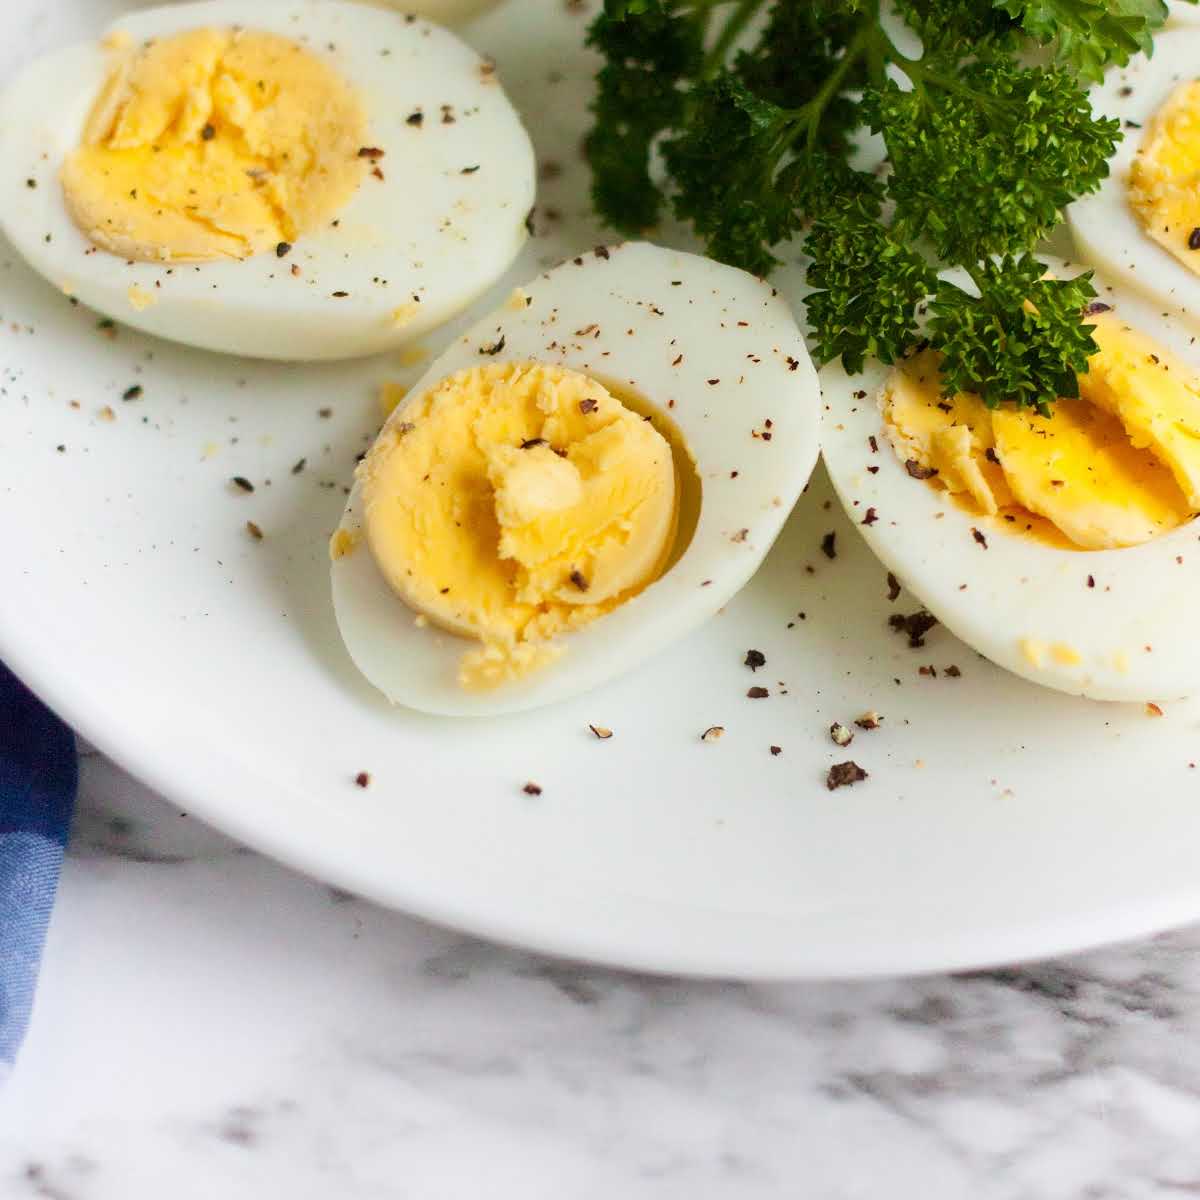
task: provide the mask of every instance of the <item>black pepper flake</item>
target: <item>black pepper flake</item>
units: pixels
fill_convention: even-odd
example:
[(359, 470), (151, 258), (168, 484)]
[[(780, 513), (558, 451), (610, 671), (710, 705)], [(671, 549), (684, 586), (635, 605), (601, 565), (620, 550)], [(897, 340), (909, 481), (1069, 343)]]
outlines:
[(762, 652), (756, 649), (748, 649), (743, 663), (753, 671), (754, 671), (766, 665), (766, 657)]
[(256, 490), (254, 484), (246, 478), (242, 476), (235, 476), (231, 478), (231, 483), (238, 489), (247, 493), (252, 493)]
[(772, 756), (777, 756), (782, 753), (782, 748), (777, 745), (772, 745), (768, 748)]
[(607, 740), (613, 737), (613, 731), (609, 728), (593, 724), (589, 724), (589, 728), (596, 738), (600, 740)]
[(122, 394), (122, 400), (128, 402), (137, 400), (141, 398), (143, 394), (143, 386), (135, 384), (127, 388)]
[(546, 439), (537, 436), (536, 438), (526, 439), (521, 442), (520, 449), (527, 449), (547, 444)]
[(799, 360), (790, 355), (785, 357), (785, 360), (788, 370), (793, 372), (797, 370), (799, 366)]
[(586, 592), (589, 587), (588, 581), (578, 569), (573, 569), (568, 577), (570, 581), (580, 592)]
[(325, 407), (318, 410), (318, 416), (323, 419), (328, 419), (332, 417), (334, 411), (329, 407)]
[(377, 160), (383, 157), (385, 152), (382, 148), (365, 146), (358, 149), (357, 156), (364, 159)]
[(502, 334), (498, 340), (492, 344), (487, 346), (483, 346), (479, 348), (479, 354), (486, 356), (496, 356), (504, 349), (506, 342), (506, 336)]
[(1086, 581), (1086, 586), (1090, 589), (1095, 588), (1096, 584), (1095, 579), (1093, 575), (1089, 574)]
[(770, 693), (766, 687), (760, 686), (753, 686), (748, 689), (746, 694), (747, 698), (755, 699), (768, 698)]
[(1189, 249), (1194, 250), (1200, 249), (1200, 227), (1194, 227), (1191, 231), (1188, 237), (1187, 244)]
[(926, 480), (935, 476), (938, 474), (937, 469), (923, 466), (915, 459), (908, 459), (905, 463), (905, 468), (909, 476), (915, 479), (922, 480)]
[(1110, 311), (1112, 306), (1102, 301), (1092, 301), (1083, 309), (1083, 315), (1088, 316)]
[(301, 458), (295, 463), (291, 469), (291, 475), (297, 475), (303, 471), (306, 465), (306, 458)]
[(280, 241), (275, 248), (275, 252), (278, 258), (283, 258), (289, 253), (292, 248), (292, 244), (285, 241)]
[(972, 527), (971, 531), (974, 541), (986, 550), (988, 545), (985, 535), (976, 527)]
[(479, 163), (471, 166), (465, 167), (460, 170), (460, 174), (465, 175), (475, 174), (480, 168)]
[(877, 510), (873, 507), (868, 507), (861, 524), (868, 526), (873, 525), (878, 519)]
[(820, 544), (822, 551), (827, 558), (831, 560), (836, 559), (836, 532), (832, 531), (827, 533), (823, 536)]
[(945, 677), (957, 678), (961, 677), (962, 672), (957, 665), (952, 664), (943, 668), (943, 673)]
[(245, 524), (245, 528), (248, 535), (255, 541), (262, 541), (264, 536), (262, 529), (253, 521), (248, 520)]
[(868, 437), (868, 442), (872, 453), (878, 453), (878, 448), (879, 450), (877, 439), (873, 434)]
[(536, 797), (541, 795), (543, 790), (541, 786), (534, 782), (530, 781), (523, 785), (522, 791), (527, 795)]
[(889, 602), (894, 602), (898, 597), (901, 590), (901, 586), (895, 575), (890, 570), (887, 574), (888, 598)]
[(826, 777), (826, 787), (831, 791), (860, 782), (868, 778), (868, 773), (852, 760), (831, 766)]
[(423, 124), (424, 116), (422, 110), (416, 110), (409, 115), (406, 119), (406, 124), (415, 127), (419, 127)]
[(345, 298), (349, 296), (349, 292), (342, 290), (338, 290), (340, 291), (335, 291), (331, 294), (333, 298)]
[(215, 136), (215, 127), (210, 123), (206, 123), (201, 130), (201, 136), (202, 140), (207, 141), (212, 140)]
[(924, 645), (924, 637), (939, 621), (927, 610), (921, 609), (909, 614), (892, 613), (888, 619), (888, 625), (893, 631), (907, 635), (909, 648), (919, 648)]
[(605, 246), (599, 245), (594, 248), (594, 253), (596, 257), (606, 260), (610, 259), (610, 250)]
[(599, 405), (597, 400), (593, 398), (586, 398), (580, 401), (579, 406), (580, 412), (584, 414), (589, 414), (597, 411)]
[(721, 382), (719, 378), (711, 378), (706, 381), (708, 385), (713, 386), (717, 385)]
[(26, 187), (30, 189), (37, 189), (37, 181), (32, 178), (27, 178), (26, 183)]

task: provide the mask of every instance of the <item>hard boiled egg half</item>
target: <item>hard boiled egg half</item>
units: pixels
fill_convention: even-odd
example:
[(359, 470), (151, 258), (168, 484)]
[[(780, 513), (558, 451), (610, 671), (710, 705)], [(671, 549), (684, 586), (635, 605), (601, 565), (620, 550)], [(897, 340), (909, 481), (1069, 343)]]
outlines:
[(436, 714), (485, 714), (524, 709), (566, 698), (635, 668), (712, 616), (744, 585), (762, 561), (810, 476), (818, 451), (819, 402), (816, 376), (789, 307), (767, 283), (714, 261), (645, 244), (632, 243), (592, 250), (537, 278), (454, 343), (396, 407), (362, 464), (331, 550), (334, 608), (345, 644), (362, 673), (392, 701)]
[(61, 50), (27, 66), (0, 97), (0, 226), (29, 263), (56, 287), (106, 315), (160, 336), (219, 351), (282, 359), (340, 358), (378, 351), (414, 339), (459, 312), (509, 266), (526, 237), (525, 223), (534, 197), (534, 158), (529, 140), (490, 63), (437, 25), (387, 9), (327, 0), (209, 0), (131, 12), (98, 41)]
[(1109, 174), (1097, 191), (1073, 203), (1067, 211), (1070, 227), (1081, 258), (1097, 266), (1124, 289), (1135, 292), (1160, 311), (1186, 320), (1194, 334), (1200, 327), (1200, 107), (1200, 83), (1196, 78), (1196, 62), (1200, 52), (1200, 16), (1192, 15), (1193, 24), (1170, 28), (1155, 38), (1153, 57), (1136, 56), (1127, 68), (1110, 71), (1090, 93), (1094, 112), (1120, 121), (1123, 138), (1111, 160)]
[[(1080, 398), (1057, 400), (1050, 417), (1004, 405), (989, 411), (975, 395), (942, 396), (936, 355), (926, 350), (891, 368), (875, 361), (854, 377), (832, 362), (820, 372), (826, 412), (822, 451), (842, 505), (878, 557), (952, 632), (992, 661), (1039, 684), (1097, 699), (1146, 701), (1178, 698), (1200, 691), (1200, 641), (1195, 637), (1194, 612), (1200, 589), (1200, 533), (1193, 518), (1200, 505), (1200, 374), (1188, 335), (1135, 298), (1097, 278), (1100, 295), (1089, 315), (1099, 350), (1080, 379)], [(1056, 263), (1054, 273), (1068, 276), (1079, 269)]]

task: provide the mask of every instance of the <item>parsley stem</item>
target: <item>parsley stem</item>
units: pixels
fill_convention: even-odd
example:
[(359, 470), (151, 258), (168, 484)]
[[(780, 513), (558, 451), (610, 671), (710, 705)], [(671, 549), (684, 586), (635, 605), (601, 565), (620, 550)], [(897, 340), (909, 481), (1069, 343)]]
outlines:
[(828, 105), (837, 96), (848, 73), (873, 43), (879, 31), (874, 20), (866, 20), (859, 28), (840, 59), (817, 93), (794, 114), (798, 117), (803, 117), (807, 123), (806, 146), (809, 151), (815, 148), (821, 120)]
[(738, 0), (737, 6), (726, 22), (712, 47), (705, 56), (701, 72), (702, 78), (711, 78), (723, 66), (726, 56), (739, 36), (763, 4), (763, 0)]

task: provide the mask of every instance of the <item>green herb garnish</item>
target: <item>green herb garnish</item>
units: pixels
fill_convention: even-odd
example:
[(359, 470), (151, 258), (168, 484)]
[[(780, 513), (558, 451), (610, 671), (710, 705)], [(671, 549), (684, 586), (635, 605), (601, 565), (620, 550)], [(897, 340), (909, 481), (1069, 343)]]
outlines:
[[(1069, 280), (1047, 279), (1033, 252), (1072, 199), (1097, 189), (1121, 134), (1116, 121), (1094, 118), (1084, 88), (1106, 70), (1150, 49), (1152, 36), (1168, 15), (1163, 0), (939, 0), (896, 0), (896, 13), (922, 41), (919, 57), (904, 52), (881, 17), (879, 0), (607, 0), (587, 39), (603, 56), (586, 151), (593, 170), (593, 201), (602, 218), (628, 236), (643, 233), (669, 210), (692, 225), (713, 257), (765, 275), (777, 264), (772, 247), (805, 231), (804, 248), (810, 258), (808, 312), (818, 356), (858, 372), (869, 355), (892, 363), (923, 337), (942, 354), (945, 387), (978, 392), (989, 406), (1008, 401), (1046, 411), (1057, 396), (1076, 394), (1076, 379), (1096, 347), (1081, 312), (1095, 292), (1088, 273)], [(853, 142), (866, 131), (880, 136), (885, 158), (864, 168)], [(943, 266), (964, 267), (973, 285), (966, 289), (937, 279)], [(918, 319), (927, 305), (929, 320), (918, 333)]]

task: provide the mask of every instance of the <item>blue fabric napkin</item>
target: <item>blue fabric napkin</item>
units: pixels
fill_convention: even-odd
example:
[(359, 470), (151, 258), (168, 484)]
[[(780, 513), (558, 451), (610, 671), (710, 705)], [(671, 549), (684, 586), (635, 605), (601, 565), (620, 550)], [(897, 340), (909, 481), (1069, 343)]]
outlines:
[(10, 1069), (28, 1025), (42, 948), (56, 889), (76, 793), (77, 764), (73, 732), (47, 709), (0, 662), (0, 1078)]

